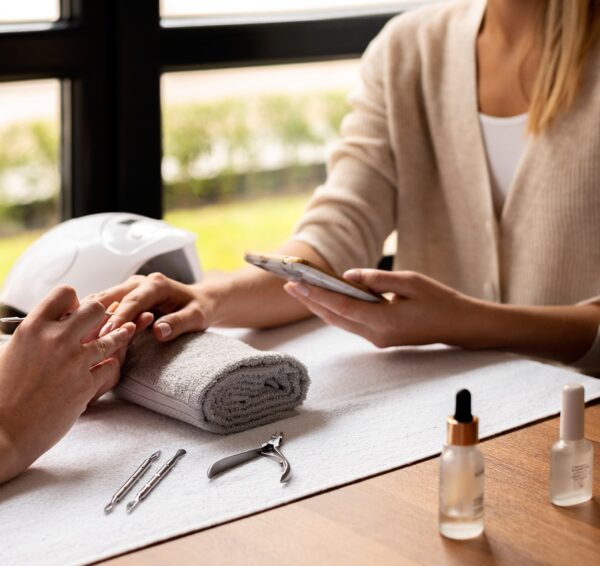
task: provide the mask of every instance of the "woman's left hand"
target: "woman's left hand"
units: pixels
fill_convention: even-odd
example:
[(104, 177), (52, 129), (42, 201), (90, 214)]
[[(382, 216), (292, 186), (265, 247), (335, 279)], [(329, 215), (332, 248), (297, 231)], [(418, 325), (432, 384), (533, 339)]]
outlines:
[(378, 293), (394, 293), (389, 303), (372, 303), (356, 299), (315, 286), (290, 282), (286, 283), (285, 290), (308, 308), (312, 312), (326, 322), (361, 336), (381, 348), (393, 346), (441, 343), (469, 348), (480, 315), (485, 303), (462, 294), (430, 278), (415, 272), (404, 271), (392, 272), (369, 269), (353, 269), (343, 275), (347, 280), (363, 284)]

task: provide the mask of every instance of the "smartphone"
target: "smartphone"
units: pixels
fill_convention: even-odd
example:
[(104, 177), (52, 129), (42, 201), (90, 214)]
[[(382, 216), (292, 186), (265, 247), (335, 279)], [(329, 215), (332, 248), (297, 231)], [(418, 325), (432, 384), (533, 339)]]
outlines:
[(313, 285), (357, 299), (375, 303), (385, 303), (387, 299), (363, 285), (346, 280), (333, 273), (324, 270), (304, 259), (298, 257), (252, 252), (246, 252), (244, 256), (245, 261), (287, 280), (307, 283)]

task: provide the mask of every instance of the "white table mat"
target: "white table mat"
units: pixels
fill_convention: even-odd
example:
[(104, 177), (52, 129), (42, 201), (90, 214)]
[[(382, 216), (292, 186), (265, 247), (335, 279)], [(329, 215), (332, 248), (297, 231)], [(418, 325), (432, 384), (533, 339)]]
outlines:
[[(0, 487), (0, 565), (52, 565), (85, 564), (237, 518), (438, 454), (444, 441), (445, 419), (453, 410), (455, 392), (464, 386), (472, 391), (474, 413), (479, 415), (482, 438), (559, 412), (562, 385), (576, 381), (585, 384), (587, 400), (600, 397), (600, 381), (559, 368), (493, 352), (470, 353), (438, 346), (379, 351), (361, 338), (311, 321), (282, 329), (263, 332), (232, 332), (255, 347), (292, 353), (307, 365), (313, 382), (307, 400), (295, 417), (228, 437), (216, 436), (118, 400), (104, 399), (86, 413), (66, 437), (22, 476)], [(159, 448), (163, 454), (154, 472), (180, 447), (189, 451), (164, 481), (130, 516), (125, 511), (125, 504), (137, 490), (106, 517), (102, 511), (114, 492), (144, 459)], [(209, 481), (205, 472), (212, 462), (224, 456), (260, 445), (279, 429), (286, 435), (282, 450), (292, 464), (292, 478), (288, 484), (279, 484), (279, 466), (261, 458)]]

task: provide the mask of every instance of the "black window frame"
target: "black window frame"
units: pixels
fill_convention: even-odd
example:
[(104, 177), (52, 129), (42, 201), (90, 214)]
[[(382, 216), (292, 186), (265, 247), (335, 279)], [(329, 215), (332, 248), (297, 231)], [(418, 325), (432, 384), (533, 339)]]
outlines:
[(161, 164), (162, 155), (160, 77), (165, 72), (333, 60), (358, 57), (387, 21), (400, 12), (386, 9), (375, 12), (353, 11), (291, 14), (247, 18), (233, 17), (222, 20), (190, 19), (160, 20), (160, 0), (60, 0), (60, 20), (50, 24), (0, 25), (0, 82), (57, 77), (61, 82), (61, 174), (60, 213), (62, 219), (100, 212), (127, 211), (160, 219), (163, 212)]

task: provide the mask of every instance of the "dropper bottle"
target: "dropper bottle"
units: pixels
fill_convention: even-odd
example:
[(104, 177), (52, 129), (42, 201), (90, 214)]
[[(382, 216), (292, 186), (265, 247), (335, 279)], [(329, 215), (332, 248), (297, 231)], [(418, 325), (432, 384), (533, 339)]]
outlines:
[(477, 446), (478, 438), (478, 418), (471, 413), (471, 394), (467, 389), (457, 392), (455, 414), (447, 418), (447, 442), (444, 446), (440, 459), (439, 512), (439, 532), (447, 538), (462, 540), (476, 537), (484, 531), (483, 511), (484, 491), (484, 462), (483, 457)]
[(562, 397), (562, 406), (560, 424), (560, 440), (553, 445), (551, 451), (551, 467), (550, 494), (551, 502), (558, 506), (571, 506), (590, 500), (592, 496), (593, 472), (593, 444), (584, 438), (584, 410), (585, 406), (583, 385), (577, 384), (568, 384), (563, 388)]

